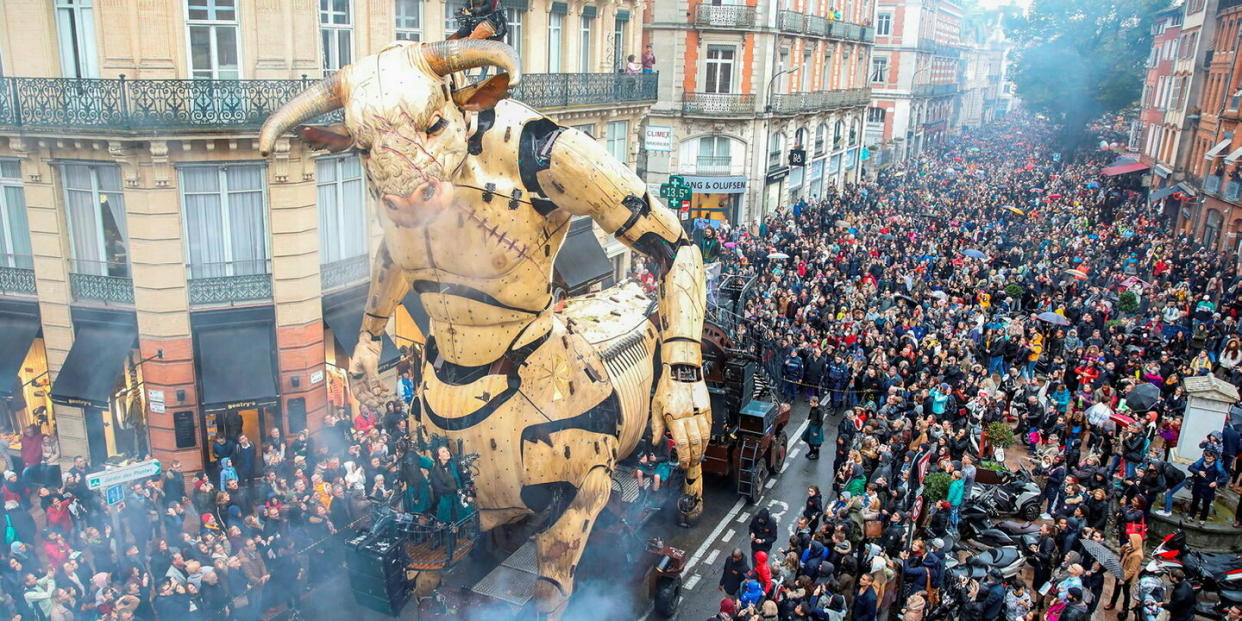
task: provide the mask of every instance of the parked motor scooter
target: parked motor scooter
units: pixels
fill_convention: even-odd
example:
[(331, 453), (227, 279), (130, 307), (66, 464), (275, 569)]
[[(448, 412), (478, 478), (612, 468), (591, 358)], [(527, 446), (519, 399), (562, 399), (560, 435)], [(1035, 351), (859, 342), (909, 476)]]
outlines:
[(1144, 568), (1144, 576), (1157, 577), (1165, 575), (1173, 568), (1179, 568), (1198, 593), (1203, 592), (1215, 595), (1216, 602), (1198, 602), (1195, 613), (1214, 618), (1224, 618), (1226, 609), (1234, 605), (1242, 605), (1242, 555), (1231, 553), (1212, 553), (1196, 551), (1187, 546), (1184, 533), (1177, 531), (1165, 536), (1153, 551), (1151, 559)]
[(1038, 527), (1031, 529), (1013, 522), (997, 523), (990, 519), (987, 510), (973, 503), (964, 506), (960, 509), (958, 530), (960, 542), (969, 548), (978, 551), (1001, 547), (1015, 547), (1025, 550), (1038, 534)]
[(1023, 467), (1018, 472), (1002, 471), (997, 472), (1002, 482), (996, 485), (976, 484), (977, 490), (973, 492), (970, 500), (985, 508), (991, 515), (1017, 515), (1028, 522), (1037, 519), (1041, 513), (1042, 489), (1035, 483), (1032, 475), (1027, 468)]

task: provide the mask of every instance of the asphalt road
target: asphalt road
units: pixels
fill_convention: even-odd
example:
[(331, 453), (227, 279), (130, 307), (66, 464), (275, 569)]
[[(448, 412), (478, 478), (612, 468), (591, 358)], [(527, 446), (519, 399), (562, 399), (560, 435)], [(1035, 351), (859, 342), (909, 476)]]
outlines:
[[(816, 484), (829, 489), (838, 415), (825, 420), (825, 442), (819, 461), (806, 459), (806, 444), (798, 441), (806, 419), (807, 405), (800, 404), (794, 408), (787, 431), (790, 441), (786, 464), (779, 476), (773, 476), (755, 506), (740, 499), (729, 480), (709, 476), (705, 481), (705, 509), (698, 524), (688, 529), (675, 525), (675, 510), (667, 510), (647, 523), (636, 538), (628, 542), (595, 536), (584, 554), (577, 577), (577, 587), (564, 621), (645, 621), (660, 618), (650, 611), (650, 599), (642, 579), (646, 563), (629, 561), (623, 548), (630, 546), (632, 558), (641, 558), (636, 550), (646, 538), (657, 536), (688, 553), (682, 598), (676, 618), (688, 620), (703, 619), (717, 612), (722, 593), (716, 590), (725, 558), (735, 546), (749, 554), (748, 523), (759, 507), (766, 507), (778, 521), (781, 542), (791, 531), (805, 499), (807, 485)], [(412, 600), (401, 612), (399, 619), (455, 619), (464, 621), (503, 620), (525, 617), (517, 610), (485, 601), (454, 598), (452, 592), (465, 592), (495, 564), (494, 560), (476, 559), (446, 574), (444, 583), (455, 608), (444, 615), (421, 614)], [(357, 607), (342, 567), (342, 579), (318, 586), (304, 597), (296, 618), (320, 620), (349, 618), (353, 621), (380, 621), (394, 618)], [(284, 610), (270, 621), (295, 618)]]

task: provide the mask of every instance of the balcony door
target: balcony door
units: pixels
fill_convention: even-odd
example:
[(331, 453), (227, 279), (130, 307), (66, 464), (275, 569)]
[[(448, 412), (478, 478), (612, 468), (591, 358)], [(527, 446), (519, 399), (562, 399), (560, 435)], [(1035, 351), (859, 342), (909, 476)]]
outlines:
[(729, 174), (731, 166), (731, 153), (730, 140), (723, 136), (706, 136), (699, 139), (698, 144), (698, 154), (696, 164), (696, 170), (698, 175), (724, 175)]
[(186, 0), (187, 38), (190, 50), (190, 76), (194, 79), (236, 80), (241, 77), (239, 56), (239, 28), (237, 15), (236, 0)]
[(0, 160), (0, 267), (32, 269), (32, 255), (24, 196), (19, 163), (13, 160)]
[(705, 85), (705, 92), (709, 93), (728, 94), (733, 93), (733, 79), (736, 48), (732, 46), (709, 45), (707, 51)]
[(322, 59), (324, 74), (328, 75), (352, 63), (353, 51), (353, 33), (351, 0), (320, 0), (320, 16)]
[(57, 0), (55, 4), (57, 32), (63, 76), (73, 78), (99, 78), (99, 72), (93, 14), (93, 0)]
[(83, 164), (65, 164), (62, 170), (74, 273), (118, 277), (129, 277), (127, 228), (124, 201), (121, 191), (121, 176), (119, 166), (111, 164)]

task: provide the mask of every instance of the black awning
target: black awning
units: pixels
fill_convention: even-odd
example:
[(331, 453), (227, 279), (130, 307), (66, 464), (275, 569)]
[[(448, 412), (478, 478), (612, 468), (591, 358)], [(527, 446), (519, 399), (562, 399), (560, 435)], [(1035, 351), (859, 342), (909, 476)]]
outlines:
[(135, 344), (137, 328), (132, 316), (127, 316), (128, 321), (104, 322), (75, 320), (75, 339), (68, 355), (53, 383), (51, 394), (54, 403), (78, 407), (107, 408), (125, 369), (125, 362)]
[[(329, 301), (326, 297), (323, 312), (323, 321), (332, 331), (334, 338), (349, 355), (354, 351), (361, 329), (367, 290), (362, 289), (359, 296), (351, 296), (329, 306)], [(386, 332), (382, 337), (380, 361), (379, 369), (382, 371), (395, 367), (400, 359), (400, 352)]]
[(194, 336), (195, 356), (201, 389), (200, 400), (204, 413), (275, 405), (279, 400), (275, 357), (276, 346), (274, 310), (270, 307), (200, 312), (191, 314), (191, 323)]
[(1149, 200), (1153, 202), (1161, 200), (1179, 190), (1178, 186), (1175, 184), (1152, 191), (1149, 195)]
[(580, 218), (573, 221), (554, 263), (554, 276), (558, 283), (563, 284), (568, 295), (576, 295), (587, 292), (592, 285), (602, 282), (612, 275), (612, 265), (594, 233), (591, 218)]
[(4, 302), (0, 304), (0, 396), (11, 396), (20, 392), (21, 382), (16, 378), (32, 342), (40, 330), (40, 321), (37, 304), (12, 303)]

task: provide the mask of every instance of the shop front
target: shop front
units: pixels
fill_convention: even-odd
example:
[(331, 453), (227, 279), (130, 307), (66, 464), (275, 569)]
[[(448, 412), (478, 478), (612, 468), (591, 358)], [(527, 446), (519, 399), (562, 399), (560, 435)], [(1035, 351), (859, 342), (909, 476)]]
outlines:
[(39, 311), (36, 303), (13, 300), (0, 300), (0, 435), (8, 444), (11, 452), (19, 448), (18, 437), (23, 429), (30, 424), (38, 425), (45, 434), (56, 436), (55, 421), (48, 388), (51, 383), (47, 372), (46, 355), (42, 338)]
[(255, 445), (257, 454), (262, 455), (262, 445), (270, 428), (277, 427), (288, 431), (280, 416), (277, 377), (275, 319), (273, 306), (193, 312), (191, 318), (202, 422), (204, 462), (213, 473), (217, 467), (212, 447), (219, 436), (235, 443), (243, 433)]
[(781, 200), (782, 196), (781, 190), (785, 179), (789, 174), (789, 166), (782, 166), (778, 168), (769, 170), (765, 178), (765, 187), (764, 216), (770, 215), (774, 213), (784, 205)]
[[(325, 365), (330, 397), (329, 402), (337, 414), (352, 414), (357, 411), (358, 404), (349, 393), (347, 375), (352, 355), (360, 337), (368, 285), (362, 285), (323, 296), (322, 312), (325, 329)], [(401, 351), (386, 332), (381, 338), (381, 348), (379, 366), (381, 380), (396, 393), (398, 366), (402, 356)]]
[(719, 222), (727, 222), (733, 225), (738, 224), (738, 216), (740, 212), (742, 199), (746, 190), (746, 176), (684, 176), (685, 183), (692, 188), (690, 215), (692, 219), (701, 219)]
[(73, 308), (72, 315), (75, 335), (73, 344), (51, 387), (51, 401), (64, 409), (59, 412), (59, 433), (63, 454), (76, 454), (81, 447), (94, 467), (108, 462), (134, 458), (149, 452), (145, 416), (146, 409), (142, 387), (141, 362), (136, 346), (137, 327), (135, 314), (108, 310)]
[(814, 161), (810, 166), (809, 187), (809, 196), (818, 199), (824, 197), (823, 188), (823, 177), (825, 165), (825, 159), (821, 158)]
[(856, 181), (856, 173), (855, 171), (858, 166), (859, 158), (859, 149), (853, 148), (846, 152), (844, 160), (844, 167), (845, 171), (843, 177), (844, 182), (852, 182)]

